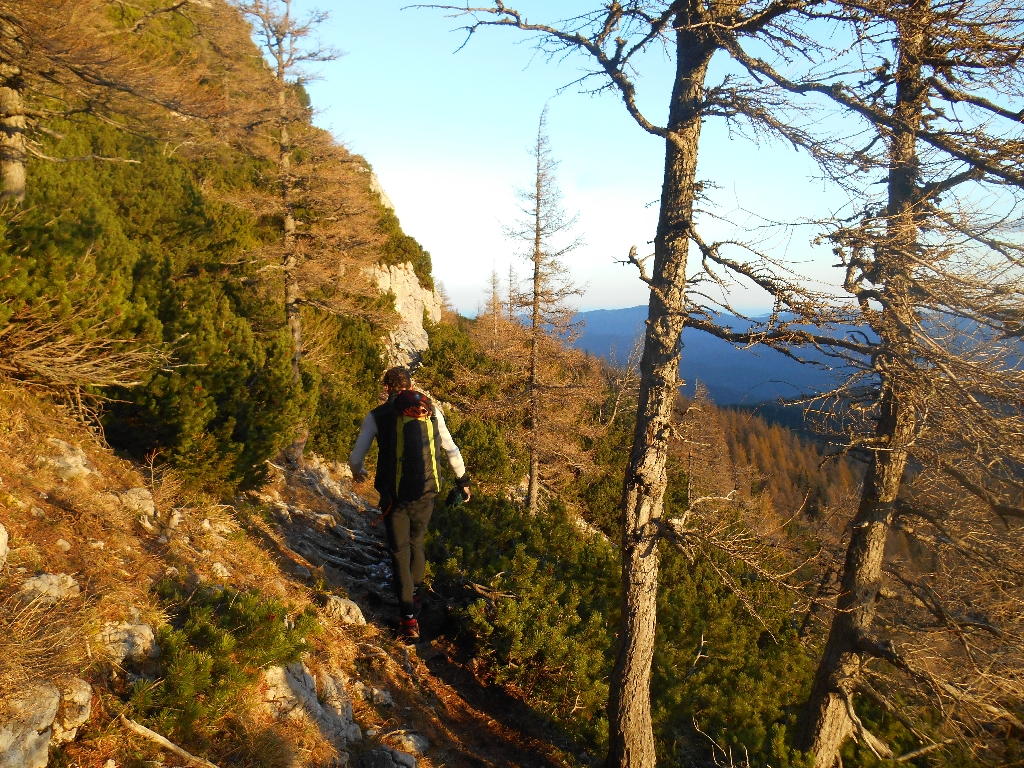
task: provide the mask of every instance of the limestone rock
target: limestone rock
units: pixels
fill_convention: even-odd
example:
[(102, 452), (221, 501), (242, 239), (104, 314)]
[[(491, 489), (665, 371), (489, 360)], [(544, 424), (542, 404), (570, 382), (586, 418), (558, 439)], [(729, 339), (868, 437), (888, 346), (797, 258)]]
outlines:
[(65, 599), (79, 596), (81, 591), (77, 581), (69, 575), (61, 573), (62, 574), (44, 574), (29, 579), (22, 583), (20, 590), (21, 598), (29, 601), (38, 600), (44, 604), (53, 605)]
[(341, 671), (333, 673), (321, 673), (317, 677), (324, 709), (334, 714), (340, 724), (338, 728), (345, 729), (344, 723), (348, 723), (346, 736), (348, 741), (359, 741), (362, 737), (361, 729), (354, 721), (352, 706), (352, 701), (347, 691), (346, 676)]
[(417, 756), (422, 756), (429, 750), (430, 744), (429, 740), (421, 734), (406, 732), (402, 732), (393, 735), (389, 738), (396, 748), (404, 752)]
[(0, 726), (0, 768), (45, 768), (48, 760), (48, 749), (53, 732), (52, 726), (60, 704), (60, 692), (55, 686), (47, 684), (38, 686), (24, 695), (9, 702), (11, 718)]
[(160, 654), (160, 649), (156, 642), (155, 633), (152, 626), (136, 621), (105, 624), (99, 635), (100, 642), (115, 661), (120, 664), (125, 660), (139, 661), (148, 658), (157, 658)]
[(317, 725), (323, 735), (339, 749), (343, 749), (348, 742), (361, 737), (358, 726), (352, 722), (350, 701), (344, 699), (344, 676), (329, 676), (331, 686), (324, 685), (327, 706), (322, 706), (317, 696), (315, 680), (307, 668), (299, 661), (286, 667), (270, 667), (264, 671), (265, 690), (264, 697), (265, 706), (271, 714), (280, 719), (288, 719), (307, 716)]
[(371, 171), (370, 174), (369, 187), (371, 191), (378, 196), (382, 205), (389, 210), (394, 210), (394, 204), (384, 190), (376, 174)]
[(424, 312), (435, 323), (441, 318), (442, 306), (439, 294), (421, 286), (410, 262), (398, 265), (381, 265), (373, 268), (373, 275), (382, 293), (391, 293), (394, 297), (394, 305), (400, 319), (399, 328), (391, 333), (388, 353), (393, 365), (410, 365), (418, 363), (422, 352), (427, 349), (429, 340), (423, 324)]
[(378, 705), (393, 707), (396, 705), (394, 699), (389, 691), (369, 686), (357, 680), (353, 684), (353, 690), (356, 696), (362, 700)]
[(72, 546), (69, 542), (64, 539), (58, 539), (56, 542), (56, 546), (63, 552), (67, 553), (71, 550)]
[(6, 564), (7, 558), (10, 550), (8, 544), (9, 539), (7, 531), (3, 524), (0, 524), (0, 570), (2, 570)]
[(363, 764), (364, 768), (416, 768), (417, 764), (416, 758), (412, 755), (396, 750), (384, 747), (368, 751), (363, 759)]
[(366, 621), (359, 606), (352, 601), (335, 595), (328, 596), (327, 604), (324, 608), (325, 614), (345, 624), (362, 626), (366, 625)]
[(72, 741), (77, 734), (78, 728), (87, 722), (91, 714), (91, 707), (93, 692), (92, 686), (82, 679), (74, 678), (61, 690), (61, 703), (53, 724), (53, 741), (58, 744)]
[(47, 442), (58, 450), (57, 456), (37, 456), (36, 461), (39, 465), (51, 468), (58, 477), (65, 481), (76, 477), (87, 476), (91, 474), (98, 474), (97, 470), (93, 467), (84, 451), (78, 447), (56, 438), (48, 438)]
[(139, 487), (127, 490), (125, 493), (121, 494), (119, 498), (123, 507), (130, 512), (152, 517), (156, 515), (156, 507), (150, 491), (145, 488)]
[(226, 566), (219, 562), (214, 562), (211, 566), (211, 573), (216, 579), (226, 580), (230, 579), (232, 574)]

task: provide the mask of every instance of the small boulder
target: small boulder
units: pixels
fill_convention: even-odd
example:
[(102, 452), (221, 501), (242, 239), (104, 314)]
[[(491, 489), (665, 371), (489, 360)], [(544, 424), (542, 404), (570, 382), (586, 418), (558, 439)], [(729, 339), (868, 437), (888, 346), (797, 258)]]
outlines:
[(408, 732), (401, 732), (388, 737), (397, 749), (416, 756), (422, 756), (429, 750), (430, 746), (429, 739), (421, 734)]
[(156, 512), (156, 507), (150, 491), (145, 488), (140, 487), (127, 490), (125, 493), (121, 494), (119, 498), (123, 507), (130, 512), (149, 517), (155, 516)]
[(214, 562), (211, 566), (211, 572), (215, 579), (226, 580), (230, 579), (232, 574), (226, 566), (219, 562)]
[(362, 626), (367, 624), (359, 606), (353, 601), (334, 595), (330, 595), (324, 608), (324, 613), (328, 616), (339, 621), (344, 624)]
[(8, 533), (3, 524), (0, 524), (0, 570), (2, 570), (6, 564), (7, 559), (10, 550), (8, 544), (9, 538)]
[(77, 733), (78, 728), (87, 722), (91, 714), (91, 707), (93, 692), (92, 686), (82, 679), (74, 678), (61, 690), (61, 703), (53, 725), (53, 741), (58, 744), (73, 741)]
[(160, 649), (156, 642), (155, 633), (153, 627), (147, 624), (138, 622), (121, 622), (119, 623), (107, 623), (99, 634), (99, 641), (115, 662), (120, 663), (126, 660), (138, 661), (148, 658), (155, 658), (160, 656)]
[(67, 540), (63, 539), (59, 539), (55, 542), (58, 549), (65, 553), (69, 552), (71, 550), (72, 546)]
[(390, 692), (367, 685), (358, 680), (354, 682), (352, 687), (355, 694), (359, 699), (378, 705), (392, 707), (396, 706), (395, 702)]
[(45, 768), (48, 761), (48, 750), (53, 732), (52, 728), (60, 703), (60, 692), (54, 685), (44, 684), (8, 701), (10, 718), (0, 726), (0, 768)]
[(82, 449), (57, 438), (48, 438), (47, 442), (58, 450), (58, 454), (54, 456), (36, 456), (37, 464), (50, 468), (61, 479), (66, 481), (74, 478), (98, 473), (89, 461), (88, 457)]
[(62, 574), (44, 574), (29, 579), (22, 583), (19, 594), (25, 600), (30, 601), (37, 600), (48, 605), (53, 605), (65, 599), (79, 596), (81, 591), (77, 581), (69, 575), (61, 573)]

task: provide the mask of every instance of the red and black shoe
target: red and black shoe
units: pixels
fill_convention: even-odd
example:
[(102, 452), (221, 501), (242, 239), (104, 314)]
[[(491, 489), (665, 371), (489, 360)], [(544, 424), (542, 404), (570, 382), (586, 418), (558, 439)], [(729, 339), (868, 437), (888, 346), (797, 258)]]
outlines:
[(399, 629), (398, 633), (400, 637), (409, 640), (420, 640), (420, 631), (417, 619), (413, 617), (403, 617), (400, 621)]

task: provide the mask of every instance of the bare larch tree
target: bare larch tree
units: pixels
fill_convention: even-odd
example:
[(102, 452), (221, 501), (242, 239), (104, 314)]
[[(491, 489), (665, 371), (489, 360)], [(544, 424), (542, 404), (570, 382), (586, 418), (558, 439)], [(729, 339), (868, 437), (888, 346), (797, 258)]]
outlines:
[(582, 288), (573, 284), (562, 258), (581, 244), (580, 237), (558, 242), (569, 235), (576, 222), (576, 217), (568, 217), (561, 205), (561, 196), (555, 173), (558, 164), (551, 152), (549, 138), (546, 131), (547, 111), (546, 106), (539, 119), (537, 136), (530, 152), (535, 167), (532, 186), (519, 190), (521, 219), (505, 230), (508, 236), (523, 243), (527, 247), (523, 255), (530, 264), (527, 288), (518, 292), (518, 310), (524, 313), (529, 342), (526, 386), (529, 408), (527, 427), (529, 438), (529, 474), (527, 504), (531, 515), (538, 512), (541, 492), (541, 470), (547, 426), (545, 402), (554, 388), (562, 390), (571, 385), (552, 377), (558, 364), (555, 360), (578, 333), (574, 307), (569, 304), (569, 299), (582, 293)]
[[(751, 40), (775, 52), (805, 49), (814, 45), (798, 28), (802, 9), (814, 5), (797, 0), (682, 2), (613, 1), (572, 19), (551, 24), (530, 22), (522, 13), (497, 0), (488, 6), (431, 6), (472, 18), (466, 29), (470, 36), (486, 26), (510, 27), (536, 36), (538, 48), (560, 59), (571, 53), (582, 54), (588, 63), (580, 83), (599, 82), (595, 89), (615, 92), (639, 127), (665, 141), (664, 177), (651, 271), (634, 250), (629, 258), (651, 290), (640, 370), (639, 402), (633, 444), (625, 475), (621, 506), (622, 536), (622, 604), (618, 646), (610, 687), (608, 768), (654, 766), (656, 757), (650, 707), (650, 672), (654, 652), (660, 540), (673, 531), (673, 521), (663, 521), (667, 458), (679, 385), (680, 339), (686, 318), (700, 311), (688, 293), (687, 265), (691, 241), (700, 248), (704, 279), (723, 282), (723, 274), (738, 274), (778, 296), (777, 308), (792, 310), (796, 316), (824, 321), (817, 311), (820, 297), (810, 297), (774, 263), (734, 242), (747, 256), (729, 258), (729, 243), (705, 243), (694, 227), (695, 206), (701, 187), (696, 178), (698, 146), (704, 120), (715, 117), (779, 136), (793, 144), (823, 151), (789, 116), (790, 105), (779, 88), (761, 78), (737, 79), (729, 75), (715, 85), (706, 82), (711, 59), (735, 40)], [(638, 105), (634, 68), (644, 51), (662, 46), (673, 55), (675, 70), (665, 126), (646, 118)], [(778, 339), (793, 332), (796, 326), (757, 329)], [(708, 312), (697, 324), (714, 325)], [(771, 326), (782, 316), (774, 314)]]
[[(372, 203), (369, 168), (325, 132), (312, 126), (312, 112), (302, 84), (314, 77), (308, 66), (338, 58), (339, 52), (316, 42), (313, 36), (328, 15), (315, 11), (304, 17), (294, 15), (291, 0), (238, 0), (234, 4), (250, 23), (258, 51), (256, 65), (241, 54), (233, 79), (241, 108), (234, 113), (231, 137), (237, 147), (273, 168), (273, 177), (243, 193), (225, 196), (275, 224), (281, 239), (260, 255), (269, 262), (264, 269), (280, 275), (285, 319), (291, 339), (293, 380), (298, 387), (302, 381), (303, 339), (303, 309), (338, 315), (361, 315), (388, 324), (390, 317), (363, 299), (377, 295), (369, 271), (382, 238), (376, 229), (379, 216)], [(305, 426), (296, 426), (296, 439), (286, 453), (292, 460), (300, 461), (306, 438)]]
[[(895, 758), (892, 748), (867, 730), (854, 709), (856, 696), (864, 696), (901, 722), (921, 743), (914, 756), (957, 743), (980, 759), (998, 760), (1008, 731), (1023, 727), (1016, 712), (1024, 661), (1018, 606), (1022, 597), (1020, 529), (1024, 374), (1020, 347), (1024, 281), (1019, 205), (1024, 156), (1019, 105), (1023, 93), (1024, 11), (1019, 3), (909, 0), (893, 3), (843, 3), (832, 10), (849, 22), (863, 59), (853, 67), (860, 75), (797, 81), (730, 44), (732, 54), (753, 72), (794, 93), (824, 96), (864, 121), (868, 138), (843, 157), (842, 183), (864, 201), (853, 217), (833, 224), (827, 233), (844, 270), (844, 286), (857, 303), (857, 322), (870, 331), (863, 359), (839, 399), (848, 422), (847, 448), (866, 457), (867, 471), (859, 506), (851, 525), (836, 605), (809, 701), (797, 734), (799, 747), (812, 753), (821, 768), (841, 765), (840, 748), (852, 736), (882, 759)], [(943, 711), (941, 727), (929, 728), (924, 711), (907, 701), (914, 697)], [(886, 184), (880, 200), (869, 193), (880, 175)]]

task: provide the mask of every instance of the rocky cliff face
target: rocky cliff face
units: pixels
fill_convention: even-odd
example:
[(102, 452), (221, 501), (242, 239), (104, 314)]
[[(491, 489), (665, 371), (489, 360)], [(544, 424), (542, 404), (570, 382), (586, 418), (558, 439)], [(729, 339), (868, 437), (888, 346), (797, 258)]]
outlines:
[(415, 368), (418, 364), (422, 353), (428, 346), (428, 337), (424, 325), (424, 316), (435, 322), (440, 321), (442, 306), (440, 297), (436, 290), (432, 291), (421, 286), (411, 263), (396, 265), (381, 265), (375, 268), (374, 275), (382, 293), (390, 293), (394, 296), (395, 308), (400, 318), (400, 326), (390, 334), (387, 352), (389, 365), (402, 365)]

